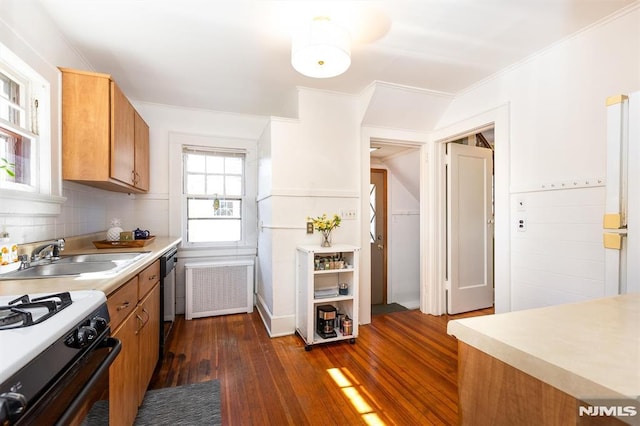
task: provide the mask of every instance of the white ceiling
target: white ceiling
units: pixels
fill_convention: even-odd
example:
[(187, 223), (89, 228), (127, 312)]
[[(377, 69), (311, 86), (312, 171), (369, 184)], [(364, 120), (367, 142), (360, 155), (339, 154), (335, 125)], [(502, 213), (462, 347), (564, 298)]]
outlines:
[[(58, 26), (72, 47), (83, 56), (93, 70), (111, 74), (132, 100), (248, 114), (285, 115), (296, 86), (359, 94), (375, 80), (453, 94), (631, 4), (635, 0), (398, 0), (362, 1), (174, 0), (38, 0)], [(301, 20), (315, 15), (328, 15), (346, 25), (352, 33), (352, 66), (344, 75), (320, 81), (300, 75), (290, 66), (290, 30)]]

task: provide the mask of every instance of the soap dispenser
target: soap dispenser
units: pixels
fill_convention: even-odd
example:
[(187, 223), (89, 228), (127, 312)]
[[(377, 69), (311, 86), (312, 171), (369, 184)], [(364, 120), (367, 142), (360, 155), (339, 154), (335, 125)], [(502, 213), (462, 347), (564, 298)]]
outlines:
[(11, 263), (17, 262), (18, 258), (17, 248), (17, 244), (12, 243), (8, 232), (2, 231), (0, 234), (0, 265), (7, 265)]

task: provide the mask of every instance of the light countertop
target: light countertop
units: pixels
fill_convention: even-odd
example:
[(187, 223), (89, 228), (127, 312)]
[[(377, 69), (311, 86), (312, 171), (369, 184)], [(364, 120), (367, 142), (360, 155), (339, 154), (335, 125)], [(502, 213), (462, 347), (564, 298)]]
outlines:
[(24, 294), (84, 290), (98, 290), (103, 292), (108, 296), (129, 280), (138, 274), (156, 260), (171, 247), (175, 246), (181, 242), (181, 238), (173, 237), (156, 237), (154, 241), (147, 246), (134, 248), (106, 249), (97, 249), (92, 245), (86, 245), (82, 247), (75, 247), (71, 250), (66, 250), (61, 254), (64, 255), (116, 252), (136, 252), (149, 251), (148, 255), (128, 266), (115, 275), (110, 276), (86, 278), (81, 276), (72, 276), (60, 278), (44, 278), (24, 280), (12, 280), (0, 281), (0, 296), (15, 295), (19, 296)]
[(449, 321), (448, 333), (463, 342), (530, 375), (580, 400), (607, 398), (640, 398), (640, 294), (630, 294), (577, 303)]

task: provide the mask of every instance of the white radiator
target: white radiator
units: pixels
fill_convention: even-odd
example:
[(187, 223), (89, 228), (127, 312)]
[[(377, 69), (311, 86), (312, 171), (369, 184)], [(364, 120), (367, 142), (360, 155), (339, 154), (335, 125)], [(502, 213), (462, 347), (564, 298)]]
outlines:
[(253, 311), (253, 302), (254, 264), (252, 260), (242, 260), (238, 261), (225, 261), (201, 263), (191, 263), (185, 264), (185, 285), (186, 307), (185, 318), (189, 320), (195, 318), (245, 312), (249, 313)]

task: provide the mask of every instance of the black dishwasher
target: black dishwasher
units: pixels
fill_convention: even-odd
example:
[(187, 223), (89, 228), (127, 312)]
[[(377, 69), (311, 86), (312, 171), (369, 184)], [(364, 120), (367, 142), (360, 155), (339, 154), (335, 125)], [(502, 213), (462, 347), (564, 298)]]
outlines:
[(160, 346), (159, 351), (160, 359), (163, 358), (165, 350), (165, 343), (171, 331), (175, 318), (176, 305), (175, 298), (175, 270), (177, 263), (177, 247), (172, 247), (160, 257), (160, 271), (161, 275), (160, 288), (161, 294), (160, 313), (160, 317), (163, 321), (160, 330)]

